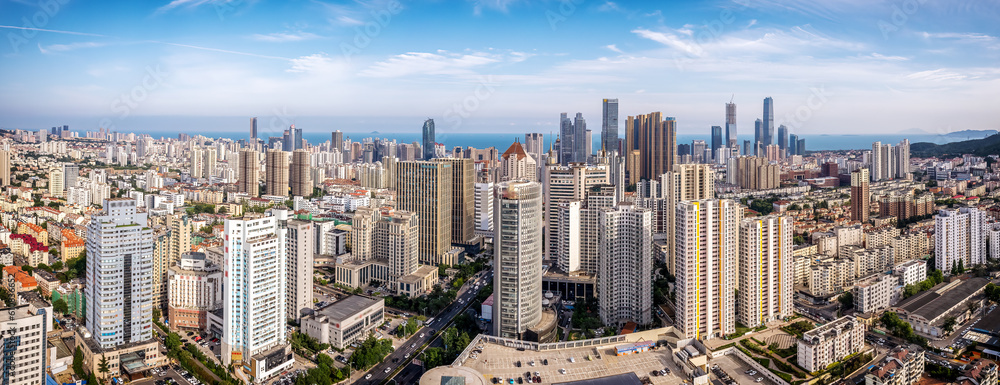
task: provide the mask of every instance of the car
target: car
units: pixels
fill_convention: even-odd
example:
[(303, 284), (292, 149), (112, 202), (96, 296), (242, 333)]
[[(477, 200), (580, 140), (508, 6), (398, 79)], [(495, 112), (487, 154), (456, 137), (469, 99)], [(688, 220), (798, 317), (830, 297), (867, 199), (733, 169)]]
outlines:
[(535, 371), (534, 374), (535, 377), (539, 377), (540, 375), (541, 374), (537, 371)]
[(371, 378), (372, 376), (372, 374), (370, 373), (366, 375), (365, 378), (366, 380)]
[(411, 343), (411, 348), (415, 348), (416, 344), (414, 342), (412, 345)]
[(384, 373), (389, 373), (391, 371), (391, 367), (387, 367), (384, 371)]
[(516, 367), (521, 367), (521, 361), (517, 361), (515, 364)]
[(405, 354), (404, 359), (408, 359), (410, 357), (410, 353), (406, 353), (408, 354)]
[(763, 378), (762, 377), (758, 377), (755, 381), (755, 382), (759, 383), (763, 381)]
[(574, 363), (575, 363), (575, 358), (573, 357), (569, 357), (569, 362)]
[(425, 337), (425, 333), (420, 333), (419, 337), (422, 338), (424, 338)]
[(567, 374), (567, 373), (566, 369), (562, 368), (560, 368), (559, 371), (559, 373), (563, 374)]

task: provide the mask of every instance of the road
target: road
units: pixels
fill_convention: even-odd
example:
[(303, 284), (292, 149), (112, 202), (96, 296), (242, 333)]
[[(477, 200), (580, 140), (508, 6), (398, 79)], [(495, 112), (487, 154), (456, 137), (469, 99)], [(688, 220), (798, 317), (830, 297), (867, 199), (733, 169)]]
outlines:
[[(487, 270), (481, 278), (469, 280), (460, 290), (455, 300), (428, 324), (416, 332), (411, 338), (407, 340), (380, 363), (367, 372), (355, 383), (366, 384), (382, 384), (387, 382), (408, 365), (411, 360), (438, 338), (438, 332), (450, 323), (452, 319), (463, 312), (470, 304), (485, 284), (491, 282), (492, 278), (491, 270)], [(477, 290), (473, 288), (476, 282), (482, 283)], [(364, 379), (368, 374), (372, 375), (370, 379)]]

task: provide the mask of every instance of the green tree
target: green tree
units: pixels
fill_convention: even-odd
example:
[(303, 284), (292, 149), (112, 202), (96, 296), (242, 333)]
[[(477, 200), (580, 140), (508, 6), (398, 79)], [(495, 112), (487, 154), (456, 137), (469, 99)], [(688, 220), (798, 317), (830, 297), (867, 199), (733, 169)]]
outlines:
[(58, 313), (64, 314), (68, 313), (68, 305), (65, 300), (64, 301), (61, 297), (53, 302), (53, 310)]
[(954, 329), (957, 323), (955, 317), (947, 317), (942, 325), (943, 331), (947, 334), (951, 334)]
[(74, 354), (73, 363), (73, 369), (77, 376), (83, 377), (84, 371), (84, 356), (82, 350), (78, 345), (75, 350)]
[(852, 292), (845, 292), (838, 297), (838, 301), (839, 301), (841, 305), (841, 309), (845, 310), (849, 309), (853, 307), (853, 302), (854, 300)]
[(107, 375), (110, 371), (109, 365), (105, 355), (102, 354), (102, 356), (98, 366), (98, 371), (103, 374), (102, 378), (106, 379)]
[(153, 319), (155, 322), (159, 322), (161, 317), (161, 311), (159, 308), (155, 308), (155, 306), (152, 311)]

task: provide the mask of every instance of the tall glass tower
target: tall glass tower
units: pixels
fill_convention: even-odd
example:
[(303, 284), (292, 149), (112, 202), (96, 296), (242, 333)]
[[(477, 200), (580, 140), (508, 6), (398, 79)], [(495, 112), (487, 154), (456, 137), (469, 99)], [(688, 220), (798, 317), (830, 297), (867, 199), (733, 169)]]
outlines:
[(764, 138), (764, 145), (775, 144), (774, 137), (774, 128), (773, 105), (773, 99), (769, 97), (764, 98), (763, 113), (762, 130)]
[(603, 99), (602, 109), (603, 113), (601, 142), (602, 146), (609, 154), (613, 152), (617, 153), (619, 148), (618, 125), (618, 99)]
[(427, 119), (424, 123), (422, 129), (422, 135), (423, 157), (424, 160), (429, 160), (434, 158), (436, 141), (435, 136), (435, 127), (433, 119)]

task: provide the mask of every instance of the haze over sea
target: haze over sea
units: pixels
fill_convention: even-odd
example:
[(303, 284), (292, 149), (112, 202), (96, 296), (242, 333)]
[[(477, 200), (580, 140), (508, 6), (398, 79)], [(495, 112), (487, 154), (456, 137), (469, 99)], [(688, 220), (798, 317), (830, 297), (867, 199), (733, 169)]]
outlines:
[[(877, 135), (800, 135), (799, 139), (805, 139), (806, 151), (834, 150), (870, 149), (873, 141), (895, 144), (904, 139), (909, 139), (911, 143), (930, 142), (939, 144), (972, 139), (980, 139), (986, 135), (962, 137), (951, 135), (913, 134), (909, 135), (899, 134), (881, 134)], [(524, 142), (524, 133), (453, 133), (437, 131), (436, 141), (443, 144), (450, 150), (455, 146), (480, 148), (495, 147), (502, 153), (516, 140)], [(345, 132), (345, 139), (349, 138), (353, 141), (359, 141), (364, 138), (373, 138), (394, 139), (399, 143), (421, 142), (421, 132)], [(201, 135), (212, 138), (227, 138), (236, 140), (249, 138), (249, 132), (185, 132), (190, 135)], [(303, 128), (303, 137), (313, 146), (331, 140), (331, 131), (320, 132)], [(677, 138), (677, 144), (689, 144), (694, 140), (710, 141), (709, 135), (679, 134)], [(166, 137), (176, 137), (178, 132), (152, 132), (144, 132), (155, 138)], [(595, 154), (600, 150), (600, 132), (594, 132), (592, 141)], [(753, 140), (753, 136), (738, 135), (738, 140), (741, 146), (744, 140)], [(259, 136), (266, 141), (268, 135), (278, 135), (282, 134), (259, 132)], [(545, 149), (549, 146), (550, 134), (545, 132)]]

